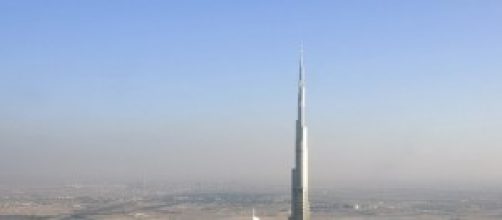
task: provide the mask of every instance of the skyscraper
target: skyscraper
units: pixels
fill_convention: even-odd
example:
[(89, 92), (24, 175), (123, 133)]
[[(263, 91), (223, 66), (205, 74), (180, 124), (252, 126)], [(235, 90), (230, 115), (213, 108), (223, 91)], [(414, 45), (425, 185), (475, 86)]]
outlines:
[(302, 46), (299, 64), (299, 73), (298, 96), (298, 113), (296, 123), (296, 135), (295, 158), (295, 166), (292, 170), (291, 213), (289, 220), (310, 220), (310, 207), (308, 197), (308, 157), (307, 134), (307, 128), (305, 124), (305, 73), (303, 63), (303, 48)]

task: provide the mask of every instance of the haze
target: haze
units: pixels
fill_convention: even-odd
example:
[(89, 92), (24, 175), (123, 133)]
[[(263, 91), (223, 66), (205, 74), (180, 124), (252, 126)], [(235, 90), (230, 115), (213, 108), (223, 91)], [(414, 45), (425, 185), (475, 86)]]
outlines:
[(307, 76), (307, 120), (310, 136), (311, 186), (319, 186), (419, 185), (497, 186), (502, 183), (501, 163), (502, 97), (502, 1), (425, 1), (128, 1), (1, 1), (0, 9), (0, 183), (30, 183), (53, 182), (162, 180), (167, 181), (244, 182), (268, 185), (288, 185), (293, 156), (297, 68), (300, 41), (304, 41)]

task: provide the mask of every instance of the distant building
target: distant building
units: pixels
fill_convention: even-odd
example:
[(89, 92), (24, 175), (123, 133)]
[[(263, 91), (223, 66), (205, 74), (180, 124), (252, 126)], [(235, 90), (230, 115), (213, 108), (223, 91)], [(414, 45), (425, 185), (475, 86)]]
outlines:
[(252, 220), (260, 220), (260, 218), (256, 216), (255, 215), (255, 210), (253, 207), (252, 216)]

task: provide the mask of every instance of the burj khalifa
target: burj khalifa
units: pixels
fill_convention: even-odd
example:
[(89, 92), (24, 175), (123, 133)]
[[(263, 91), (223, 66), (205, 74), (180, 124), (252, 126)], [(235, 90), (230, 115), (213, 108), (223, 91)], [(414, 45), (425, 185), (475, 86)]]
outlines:
[(288, 220), (310, 220), (310, 206), (308, 196), (308, 162), (307, 127), (305, 123), (305, 72), (303, 62), (303, 49), (302, 47), (299, 63), (299, 73), (298, 96), (298, 113), (296, 123), (296, 135), (295, 158), (295, 166), (292, 170), (291, 189), (291, 214)]

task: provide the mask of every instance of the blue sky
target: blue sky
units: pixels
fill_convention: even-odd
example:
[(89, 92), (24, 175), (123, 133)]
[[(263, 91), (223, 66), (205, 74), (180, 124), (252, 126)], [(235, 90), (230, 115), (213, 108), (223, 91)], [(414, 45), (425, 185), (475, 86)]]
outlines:
[[(217, 178), (226, 180), (269, 179), (273, 183), (288, 183), (292, 157), (299, 45), (304, 42), (307, 73), (308, 122), (310, 126), (313, 182), (320, 184), (377, 181), (384, 183), (436, 183), (446, 176), (471, 184), (474, 179), (483, 179), (485, 183), (502, 183), (502, 177), (496, 170), (502, 150), (498, 148), (502, 140), (497, 133), (502, 127), (502, 62), (502, 2), (498, 1), (439, 1), (57, 1), (1, 1), (0, 12), (0, 176), (16, 179), (30, 179), (50, 176), (79, 179), (113, 176), (120, 178), (136, 178), (147, 173), (153, 178), (184, 179), (210, 179), (209, 170), (226, 169), (228, 174)], [(443, 167), (433, 172), (429, 167)], [(86, 164), (95, 160), (95, 167)]]

